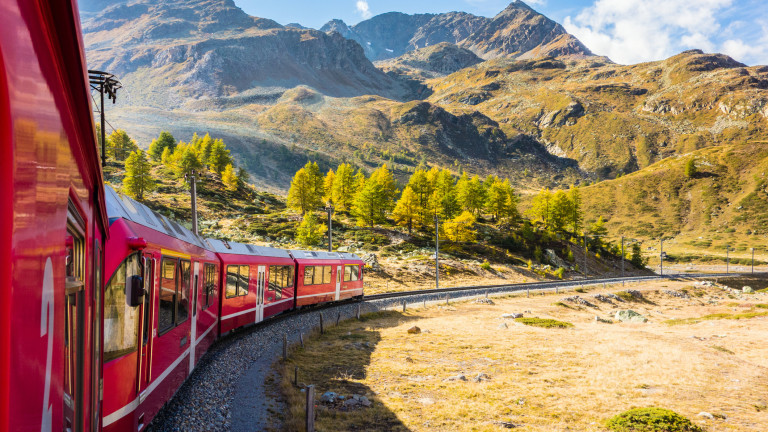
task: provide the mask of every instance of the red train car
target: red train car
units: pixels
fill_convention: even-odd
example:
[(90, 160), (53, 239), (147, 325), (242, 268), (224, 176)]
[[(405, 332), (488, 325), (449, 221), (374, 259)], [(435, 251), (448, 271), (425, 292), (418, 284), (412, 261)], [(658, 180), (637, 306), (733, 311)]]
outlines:
[(295, 307), (301, 307), (316, 304), (347, 299), (363, 295), (363, 270), (364, 264), (360, 258), (353, 254), (333, 252), (292, 250), (291, 254), (294, 258), (297, 270), (296, 285), (296, 298)]
[(105, 273), (108, 277), (104, 292), (104, 395), (103, 430), (141, 430), (178, 389), (217, 336), (219, 304), (218, 297), (220, 262), (204, 240), (182, 226), (127, 197), (118, 195), (110, 188), (106, 188), (106, 202), (110, 225), (110, 239), (106, 247)]
[(101, 265), (107, 220), (102, 197), (103, 188), (77, 8), (73, 1), (23, 0), (0, 1), (0, 415), (0, 431), (98, 430), (100, 414), (100, 339)]
[(284, 250), (225, 241), (208, 239), (208, 243), (217, 254), (222, 263), (221, 290), (221, 322), (220, 333), (225, 334), (239, 327), (260, 322), (269, 317), (294, 308), (294, 280), (295, 274), (294, 261), (288, 252)]

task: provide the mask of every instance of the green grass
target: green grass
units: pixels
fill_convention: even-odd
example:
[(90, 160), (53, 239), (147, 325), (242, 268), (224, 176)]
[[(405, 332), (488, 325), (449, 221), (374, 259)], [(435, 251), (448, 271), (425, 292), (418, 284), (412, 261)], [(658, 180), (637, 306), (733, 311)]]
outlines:
[(653, 407), (646, 408), (635, 408), (627, 411), (612, 418), (606, 422), (606, 427), (610, 430), (616, 432), (703, 432), (703, 429), (695, 425), (688, 419), (671, 410)]
[(721, 346), (714, 345), (710, 346), (710, 347), (718, 351), (725, 352), (723, 353), (734, 355), (732, 354), (736, 354), (734, 352), (728, 349)]
[(722, 313), (711, 314), (700, 317), (677, 319), (673, 319), (664, 321), (665, 324), (674, 325), (695, 324), (704, 321), (726, 319), (734, 320), (745, 319), (749, 319), (762, 316), (768, 316), (768, 312), (747, 312), (745, 313), (734, 314)]
[(553, 305), (570, 309), (574, 309), (573, 307), (563, 302), (557, 302), (553, 304)]
[(566, 328), (573, 327), (573, 324), (566, 322), (550, 319), (534, 317), (532, 318), (516, 318), (515, 321), (526, 325), (531, 326), (546, 328)]

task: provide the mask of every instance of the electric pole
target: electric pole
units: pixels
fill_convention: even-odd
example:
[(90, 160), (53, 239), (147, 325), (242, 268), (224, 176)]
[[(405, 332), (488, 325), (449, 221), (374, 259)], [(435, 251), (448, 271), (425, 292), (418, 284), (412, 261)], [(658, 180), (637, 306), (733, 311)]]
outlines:
[(726, 245), (726, 274), (729, 274), (729, 249), (730, 249), (729, 245)]
[(328, 215), (328, 251), (331, 252), (333, 251), (332, 246), (332, 215), (334, 208), (331, 202), (329, 201), (326, 206), (325, 209)]
[(751, 273), (754, 274), (754, 257), (755, 247), (751, 248), (751, 256), (752, 254), (751, 263)]
[(588, 266), (587, 262), (588, 252), (587, 235), (585, 232), (584, 237), (584, 255), (585, 253), (584, 260), (584, 278), (586, 279), (588, 276)]
[(436, 279), (436, 289), (439, 289), (439, 218), (436, 214), (434, 217), (435, 225), (435, 257)]
[(122, 85), (113, 74), (95, 70), (88, 70), (90, 88), (99, 92), (100, 96), (100, 107), (101, 147), (101, 151), (102, 167), (106, 165), (106, 127), (104, 99), (105, 92), (114, 105), (116, 101), (116, 94), (118, 89), (122, 88)]
[(190, 175), (185, 175), (185, 179), (190, 183), (191, 202), (192, 220), (193, 233), (198, 236), (198, 221), (197, 217), (196, 196), (196, 173), (193, 169), (189, 174)]
[(621, 253), (622, 257), (621, 264), (621, 277), (624, 278), (625, 274), (625, 257), (624, 240), (624, 236), (622, 236), (621, 239)]
[(663, 276), (663, 262), (664, 258), (663, 245), (663, 237), (660, 241), (660, 275)]

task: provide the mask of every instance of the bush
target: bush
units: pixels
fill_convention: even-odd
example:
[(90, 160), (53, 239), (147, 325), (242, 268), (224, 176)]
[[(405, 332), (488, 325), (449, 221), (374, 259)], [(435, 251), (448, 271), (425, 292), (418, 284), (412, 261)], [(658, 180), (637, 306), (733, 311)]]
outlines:
[(491, 270), (491, 266), (487, 260), (486, 260), (479, 266), (484, 270), (490, 271)]
[(612, 418), (606, 422), (606, 427), (612, 431), (617, 432), (700, 432), (704, 431), (700, 427), (695, 425), (688, 419), (670, 410), (653, 407), (646, 408), (635, 408), (618, 415)]
[(547, 319), (535, 317), (531, 318), (516, 318), (515, 321), (526, 325), (539, 327), (546, 328), (564, 328), (573, 327), (573, 324), (566, 322), (559, 321), (552, 319)]
[(563, 279), (565, 269), (561, 267), (562, 268), (558, 268), (554, 273), (554, 275), (560, 279)]

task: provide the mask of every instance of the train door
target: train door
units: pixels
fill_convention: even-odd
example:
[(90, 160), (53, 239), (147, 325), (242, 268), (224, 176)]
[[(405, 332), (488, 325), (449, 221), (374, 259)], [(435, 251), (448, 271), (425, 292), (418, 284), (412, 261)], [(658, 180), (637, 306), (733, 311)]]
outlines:
[(143, 255), (144, 273), (143, 277), (145, 292), (144, 301), (141, 307), (142, 322), (139, 369), (139, 388), (140, 400), (145, 396), (140, 394), (149, 386), (152, 376), (151, 366), (153, 329), (154, 325), (155, 283), (156, 259), (150, 254)]
[(91, 431), (97, 431), (101, 430), (100, 424), (101, 416), (101, 404), (103, 388), (102, 367), (102, 339), (101, 335), (102, 329), (102, 311), (103, 307), (102, 302), (102, 248), (101, 239), (97, 233), (94, 239), (93, 260), (93, 300), (92, 341), (92, 357), (91, 404)]
[(84, 397), (84, 339), (86, 306), (85, 305), (85, 263), (86, 253), (85, 249), (84, 222), (76, 210), (69, 205), (66, 242), (66, 265), (64, 327), (65, 368), (64, 373), (64, 417), (65, 429), (79, 431), (84, 429), (83, 421)]
[(335, 299), (337, 302), (340, 298), (341, 282), (342, 281), (343, 267), (341, 266), (337, 266), (336, 273), (336, 286)]
[(264, 318), (264, 307), (265, 285), (265, 266), (258, 266), (257, 289), (256, 319), (257, 323), (262, 321)]
[(199, 279), (199, 272), (200, 262), (194, 262), (193, 279), (193, 293), (191, 331), (190, 343), (189, 368), (189, 373), (191, 374), (195, 365), (196, 351), (197, 329), (198, 306), (199, 304), (198, 297), (199, 291), (198, 287)]

